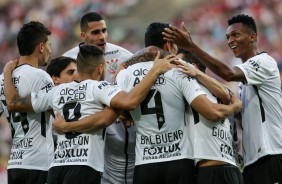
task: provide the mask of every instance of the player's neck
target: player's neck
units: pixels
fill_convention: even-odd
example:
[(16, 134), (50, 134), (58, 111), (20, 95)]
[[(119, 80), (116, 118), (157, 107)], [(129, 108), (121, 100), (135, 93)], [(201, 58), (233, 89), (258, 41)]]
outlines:
[(259, 54), (260, 52), (257, 47), (254, 47), (253, 49), (248, 52), (246, 52), (246, 54), (242, 57), (241, 58), (242, 62), (244, 63), (249, 59)]
[(99, 76), (93, 75), (94, 74), (89, 74), (79, 73), (78, 71), (76, 79), (77, 81), (90, 80), (100, 80)]
[(29, 56), (20, 56), (19, 63), (18, 65), (28, 64), (36, 68), (40, 67), (38, 65), (38, 57), (35, 57), (31, 55)]

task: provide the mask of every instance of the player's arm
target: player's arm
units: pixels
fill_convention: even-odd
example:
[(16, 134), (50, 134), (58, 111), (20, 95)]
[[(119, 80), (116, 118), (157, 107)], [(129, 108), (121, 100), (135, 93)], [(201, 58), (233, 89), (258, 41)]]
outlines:
[(180, 29), (170, 24), (170, 28), (166, 28), (164, 33), (163, 31), (164, 40), (171, 41), (177, 44), (178, 46), (183, 48), (191, 52), (196, 57), (207, 67), (216, 74), (222, 78), (228, 81), (239, 81), (246, 82), (246, 78), (242, 70), (241, 70), (237, 67), (231, 67), (227, 64), (211, 56), (206, 52), (196, 45), (192, 40), (190, 33), (183, 23), (182, 23)]
[(18, 61), (14, 60), (15, 61), (10, 61), (5, 65), (4, 70), (4, 90), (7, 106), (7, 107), (9, 111), (26, 112), (33, 111), (32, 105), (31, 102), (31, 98), (29, 94), (27, 97), (20, 97), (13, 83), (12, 74), (13, 71), (17, 65)]
[(213, 103), (204, 95), (200, 95), (193, 100), (191, 104), (191, 106), (205, 118), (208, 120), (216, 122), (220, 120), (224, 119), (233, 114), (239, 113), (242, 107), (242, 102), (233, 94), (231, 94), (231, 103), (228, 105)]
[(182, 68), (183, 73), (195, 78), (204, 86), (215, 96), (223, 103), (225, 104), (229, 104), (230, 102), (230, 98), (229, 91), (225, 86), (215, 79), (207, 75), (206, 74), (195, 67), (193, 65), (185, 63), (181, 63), (181, 64), (177, 66), (180, 68)]
[(56, 117), (53, 122), (53, 128), (56, 132), (60, 133), (73, 132), (77, 132), (86, 133), (95, 131), (106, 127), (113, 123), (118, 117), (120, 112), (111, 108), (107, 107), (105, 107), (103, 111), (90, 115), (77, 121), (70, 122), (66, 122), (62, 115), (58, 112), (56, 113)]
[(145, 76), (143, 80), (138, 84), (128, 93), (122, 91), (113, 97), (110, 103), (110, 106), (114, 108), (126, 110), (133, 110), (144, 100), (152, 86), (155, 82), (160, 73), (164, 73), (170, 69), (177, 66), (176, 65), (171, 63), (176, 60), (175, 56), (171, 55), (169, 55), (162, 59), (160, 59), (160, 55), (159, 51), (154, 61), (154, 65), (153, 66), (148, 72)]
[(170, 54), (169, 52), (155, 46), (149, 46), (141, 50), (136, 53), (130, 58), (125, 61), (124, 64), (123, 64), (126, 69), (127, 67), (140, 62), (145, 62), (154, 60), (157, 55), (157, 52), (160, 52), (160, 58), (164, 58), (166, 56)]
[(160, 52), (160, 58), (163, 58), (171, 53), (155, 46), (149, 46), (137, 52), (131, 57), (129, 58), (125, 61), (120, 64), (118, 68), (113, 77), (113, 81), (115, 81), (115, 79), (118, 73), (122, 70), (127, 68), (127, 67), (137, 63), (142, 62), (153, 61), (156, 56), (158, 51)]

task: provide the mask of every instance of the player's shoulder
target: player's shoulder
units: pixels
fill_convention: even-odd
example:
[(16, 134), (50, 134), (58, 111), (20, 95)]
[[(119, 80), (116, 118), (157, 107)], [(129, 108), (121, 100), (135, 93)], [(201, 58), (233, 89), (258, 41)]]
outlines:
[(58, 85), (62, 87), (59, 89), (67, 89), (65, 88), (81, 91), (92, 91), (96, 89), (101, 89), (105, 86), (111, 85), (112, 84), (106, 81), (100, 81), (89, 79), (85, 80), (79, 81), (74, 81), (72, 82)]
[(274, 58), (269, 55), (269, 54), (265, 52), (262, 52), (258, 54), (248, 60), (249, 62), (253, 62), (252, 61), (268, 64), (271, 64), (276, 63), (274, 64), (278, 63), (274, 60)]
[(71, 49), (65, 52), (62, 56), (69, 57), (76, 59), (77, 57), (77, 55), (79, 51), (79, 46), (76, 46)]
[(13, 73), (14, 74), (16, 74), (24, 77), (25, 76), (26, 76), (31, 79), (34, 78), (38, 78), (44, 76), (44, 77), (47, 76), (49, 77), (48, 73), (40, 68), (37, 68), (32, 66), (28, 64), (23, 64), (25, 65), (21, 65), (17, 67), (16, 67)]
[(132, 53), (128, 50), (120, 46), (107, 42), (105, 51), (105, 55), (118, 54), (120, 53), (125, 54), (132, 55)]

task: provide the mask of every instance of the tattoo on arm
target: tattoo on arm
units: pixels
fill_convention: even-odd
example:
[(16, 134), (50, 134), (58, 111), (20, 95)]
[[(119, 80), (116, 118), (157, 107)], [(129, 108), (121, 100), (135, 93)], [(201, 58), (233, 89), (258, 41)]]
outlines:
[(16, 96), (12, 99), (11, 104), (14, 108), (18, 106), (22, 107), (31, 106), (31, 97), (29, 97), (31, 96), (25, 97)]
[(160, 51), (160, 58), (162, 58), (170, 54), (168, 51), (164, 50), (154, 46), (150, 46), (146, 48), (145, 48), (133, 55), (134, 56), (130, 58), (124, 62), (125, 68), (126, 68), (131, 65), (141, 62), (153, 61), (155, 58), (157, 54), (157, 51)]

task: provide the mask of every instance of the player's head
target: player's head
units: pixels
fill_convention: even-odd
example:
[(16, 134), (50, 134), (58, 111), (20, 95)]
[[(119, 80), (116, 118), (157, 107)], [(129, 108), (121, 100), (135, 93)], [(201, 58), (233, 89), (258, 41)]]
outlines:
[(22, 28), (20, 30), (17, 36), (17, 42), (19, 53), (22, 56), (29, 56), (33, 54), (36, 54), (38, 58), (38, 64), (42, 66), (46, 65), (50, 55), (51, 51), (51, 44), (49, 36), (51, 35), (51, 33), (43, 24), (39, 22), (31, 21), (31, 22), (24, 24)]
[(145, 34), (145, 47), (151, 46), (155, 46), (163, 49), (168, 51), (173, 54), (176, 54), (177, 52), (177, 45), (171, 42), (165, 41), (163, 38), (162, 31), (163, 33), (165, 28), (169, 28), (169, 24), (165, 23), (153, 22), (155, 23), (151, 23), (147, 28)]
[(93, 74), (97, 81), (98, 80), (104, 80), (105, 76), (105, 72), (106, 68), (105, 63), (104, 53), (99, 47), (92, 45), (87, 45), (82, 43), (82, 44), (79, 45), (79, 52), (77, 56), (77, 67), (79, 74), (93, 76)]
[(55, 85), (58, 85), (63, 83), (67, 83), (73, 81), (77, 72), (77, 67), (76, 60), (72, 58), (68, 57), (60, 56), (62, 57), (58, 57), (51, 60), (46, 69), (46, 71), (52, 78)]
[(177, 56), (183, 60), (189, 63), (194, 65), (201, 71), (205, 73), (206, 67), (206, 66), (201, 63), (199, 59), (192, 55), (192, 53), (184, 49), (180, 48), (178, 48), (178, 51)]
[(236, 23), (240, 23), (242, 24), (251, 31), (257, 34), (257, 31), (256, 24), (253, 18), (250, 16), (242, 14), (241, 14), (234, 16), (230, 19), (228, 21), (228, 25), (230, 26)]
[(107, 30), (105, 19), (99, 14), (95, 12), (90, 12), (84, 15), (83, 15), (80, 22), (81, 36), (82, 39), (85, 44), (90, 44), (98, 46), (98, 47), (104, 51), (105, 49), (107, 39), (108, 35)]
[(252, 53), (256, 48), (257, 34), (257, 30), (255, 22), (253, 18), (247, 15), (241, 14), (235, 16), (228, 20), (228, 24), (229, 26), (226, 32), (226, 35), (228, 42), (229, 47), (232, 49), (236, 57), (238, 57), (244, 60), (249, 58), (253, 56)]

